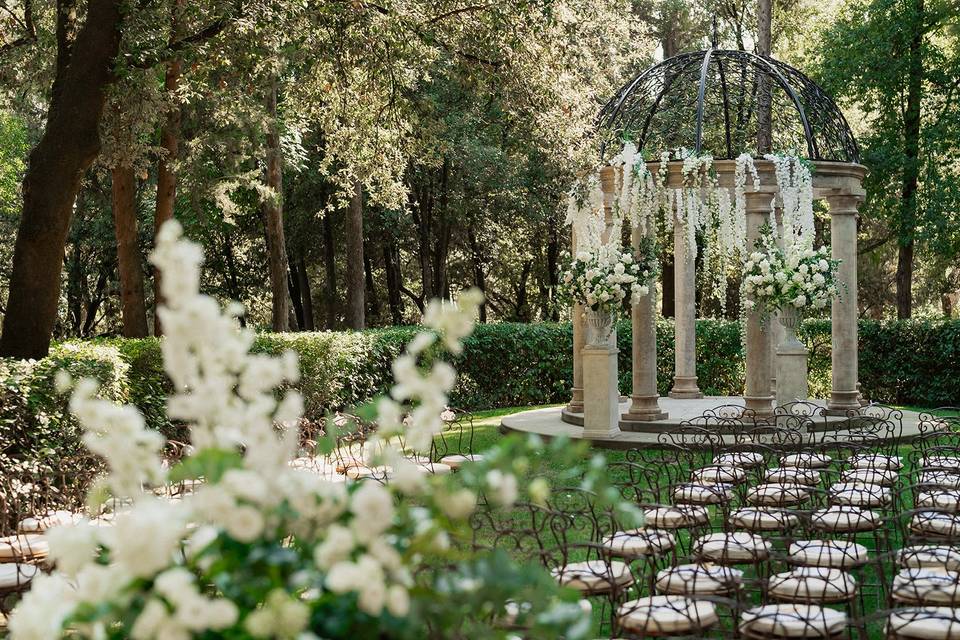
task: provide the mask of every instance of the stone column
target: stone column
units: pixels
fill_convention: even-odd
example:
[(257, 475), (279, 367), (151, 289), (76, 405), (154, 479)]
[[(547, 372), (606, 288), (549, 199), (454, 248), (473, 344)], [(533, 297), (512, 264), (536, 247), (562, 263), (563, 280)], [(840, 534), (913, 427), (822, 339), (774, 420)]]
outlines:
[(696, 325), (695, 284), (695, 260), (687, 245), (687, 233), (681, 224), (674, 224), (675, 335), (675, 372), (673, 389), (668, 393), (671, 398), (692, 399), (704, 397), (697, 386), (696, 363)]
[(832, 390), (828, 405), (829, 410), (840, 413), (859, 409), (858, 370), (857, 238), (857, 207), (861, 197), (847, 194), (827, 196), (830, 209), (832, 254), (834, 259), (842, 260), (839, 268), (840, 296), (832, 302)]
[[(771, 355), (771, 393), (777, 399), (775, 403), (779, 406), (783, 404), (780, 400), (780, 396), (777, 390), (777, 383), (779, 375), (779, 366), (778, 362), (779, 354), (779, 348), (784, 339), (785, 333), (784, 328), (779, 319), (780, 313), (771, 313), (769, 322), (771, 345), (770, 353)], [(783, 243), (782, 207), (777, 207), (775, 211), (778, 235), (778, 244), (782, 249)]]
[[(565, 410), (569, 413), (583, 413), (583, 373), (581, 352), (585, 343), (582, 305), (574, 304), (572, 308), (573, 353), (573, 378), (572, 397)], [(577, 242), (576, 231), (571, 232), (571, 252), (574, 256), (577, 251)]]
[[(763, 321), (761, 312), (755, 309), (745, 314), (746, 377), (744, 399), (746, 408), (755, 411), (758, 416), (767, 416), (772, 414), (773, 396), (771, 392), (772, 362), (769, 320)], [(771, 193), (762, 191), (746, 193), (746, 226), (748, 251), (752, 251), (756, 240), (759, 236), (761, 226), (769, 220), (769, 212)]]
[[(657, 382), (656, 306), (657, 298), (655, 283), (651, 283), (649, 293), (641, 298), (632, 308), (632, 382), (631, 405), (628, 411), (621, 416), (622, 422), (641, 422), (667, 419), (668, 414), (660, 409)], [(639, 248), (643, 237), (640, 229), (635, 226), (632, 230), (632, 243), (635, 249)]]

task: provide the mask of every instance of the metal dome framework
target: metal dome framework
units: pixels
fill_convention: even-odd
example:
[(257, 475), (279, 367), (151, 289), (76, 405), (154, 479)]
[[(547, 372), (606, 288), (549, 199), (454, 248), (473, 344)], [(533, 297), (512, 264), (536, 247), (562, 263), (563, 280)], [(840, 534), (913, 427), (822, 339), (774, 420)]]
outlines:
[(797, 69), (771, 58), (744, 51), (711, 49), (677, 55), (645, 71), (623, 86), (600, 111), (597, 123), (601, 138), (601, 153), (604, 157), (617, 150), (624, 139), (633, 140), (647, 160), (658, 160), (662, 152), (685, 147), (699, 154), (710, 152), (715, 159), (733, 159), (745, 152), (756, 152), (763, 103), (769, 101), (771, 149), (775, 152), (792, 152), (812, 160), (860, 163), (859, 148), (844, 116), (832, 98), (820, 87)]

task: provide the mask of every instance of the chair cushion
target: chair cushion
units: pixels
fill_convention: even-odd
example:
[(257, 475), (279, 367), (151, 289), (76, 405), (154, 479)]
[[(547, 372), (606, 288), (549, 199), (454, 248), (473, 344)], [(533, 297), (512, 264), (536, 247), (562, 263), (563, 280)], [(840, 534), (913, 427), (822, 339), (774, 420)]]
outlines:
[(847, 460), (850, 466), (855, 469), (871, 469), (899, 471), (903, 466), (902, 460), (899, 456), (895, 456), (879, 454), (858, 454)]
[(728, 533), (720, 532), (702, 536), (695, 541), (693, 547), (693, 554), (705, 560), (723, 563), (728, 562), (736, 563), (741, 562), (750, 562), (767, 559), (772, 548), (770, 543), (758, 535), (745, 532), (734, 532)]
[(750, 609), (741, 615), (740, 631), (747, 637), (798, 638), (828, 638), (843, 632), (847, 623), (847, 617), (844, 612), (812, 605), (800, 604), (773, 604)]
[(690, 633), (709, 628), (718, 622), (719, 618), (713, 603), (706, 601), (697, 601), (680, 595), (657, 595), (626, 602), (617, 609), (618, 620), (622, 628), (631, 633), (647, 636), (672, 635)]
[(815, 469), (799, 467), (776, 467), (768, 470), (763, 477), (765, 481), (771, 483), (779, 483), (808, 485), (812, 486), (818, 484), (820, 480), (820, 473)]
[(960, 457), (941, 454), (933, 454), (925, 456), (920, 460), (919, 465), (922, 469), (938, 469), (951, 470), (956, 473), (960, 466)]
[(918, 484), (924, 485), (928, 485), (933, 488), (950, 489), (960, 489), (960, 474), (944, 470), (935, 470), (933, 471), (925, 471), (919, 475)]
[(592, 594), (609, 593), (617, 587), (624, 588), (633, 584), (633, 577), (626, 563), (618, 561), (613, 561), (609, 563), (599, 560), (586, 561), (570, 563), (562, 568), (554, 568), (551, 573), (561, 585), (583, 592)]
[(658, 556), (673, 549), (677, 541), (671, 532), (652, 529), (637, 529), (629, 531), (620, 531), (605, 537), (601, 542), (602, 547), (614, 556), (631, 558), (645, 556)]
[(730, 514), (729, 521), (732, 526), (741, 528), (751, 531), (783, 531), (797, 525), (799, 521), (798, 516), (785, 510), (769, 507), (750, 507), (739, 509)]
[(860, 565), (868, 559), (868, 551), (866, 547), (851, 541), (835, 540), (802, 540), (791, 544), (788, 551), (790, 562), (801, 565), (818, 567), (846, 569)]
[(856, 594), (856, 582), (853, 576), (839, 569), (820, 567), (796, 567), (792, 571), (776, 574), (768, 580), (768, 593), (776, 599), (794, 602), (824, 603), (843, 602), (849, 600)]
[(755, 486), (748, 491), (746, 498), (747, 502), (753, 505), (780, 506), (789, 506), (801, 503), (810, 496), (811, 491), (808, 487), (797, 484), (768, 483)]
[(840, 533), (866, 531), (871, 531), (880, 527), (882, 517), (878, 513), (858, 507), (842, 505), (835, 505), (828, 508), (815, 511), (811, 516), (811, 525), (815, 530)]
[(900, 640), (906, 639), (913, 640), (960, 640), (960, 610), (948, 607), (911, 607), (894, 610), (888, 617), (886, 627), (887, 637)]
[(0, 562), (13, 562), (44, 558), (48, 555), (49, 546), (43, 535), (37, 534), (24, 534), (0, 538)]
[(960, 514), (953, 514), (934, 511), (922, 511), (913, 515), (910, 522), (910, 529), (917, 534), (951, 537), (960, 536)]
[(850, 469), (842, 472), (840, 480), (846, 483), (869, 484), (887, 487), (893, 486), (899, 477), (896, 471), (876, 469)]
[(33, 578), (40, 571), (36, 565), (15, 563), (4, 563), (0, 565), (0, 592), (7, 591), (18, 590), (27, 586)]
[(657, 574), (656, 585), (658, 591), (665, 594), (686, 595), (710, 595), (727, 594), (738, 589), (742, 582), (743, 572), (734, 568), (708, 564), (684, 564), (662, 570)]
[(813, 468), (815, 469), (828, 467), (831, 463), (832, 459), (829, 455), (812, 452), (803, 452), (805, 453), (792, 454), (782, 457), (779, 464), (783, 467), (792, 467)]
[(960, 512), (960, 490), (940, 489), (936, 489), (929, 491), (922, 491), (917, 495), (915, 507), (928, 507), (940, 510), (956, 512)]
[(450, 467), (453, 470), (458, 470), (463, 464), (471, 462), (478, 462), (483, 460), (483, 454), (468, 454), (464, 455), (460, 454), (450, 454), (442, 457), (439, 462)]
[(680, 485), (675, 488), (672, 495), (674, 500), (679, 503), (702, 505), (720, 504), (731, 500), (733, 496), (732, 490), (732, 486), (728, 484), (700, 484), (690, 483)]
[(49, 511), (46, 515), (25, 518), (18, 523), (17, 531), (21, 533), (41, 533), (51, 528), (74, 523), (80, 520), (83, 516), (79, 514), (64, 510)]
[(690, 478), (693, 483), (708, 484), (734, 484), (742, 482), (746, 479), (746, 472), (741, 468), (733, 466), (711, 465), (693, 471)]
[(960, 570), (960, 549), (948, 546), (930, 545), (918, 545), (900, 549), (897, 560), (902, 568), (937, 568), (954, 571)]
[(709, 515), (706, 507), (691, 505), (675, 505), (646, 509), (644, 513), (646, 524), (659, 529), (674, 529), (687, 528), (702, 525), (709, 522)]
[(934, 568), (909, 568), (903, 570), (894, 578), (892, 590), (892, 598), (901, 603), (913, 605), (942, 605), (955, 606), (960, 600), (960, 572)]
[(865, 507), (886, 506), (892, 499), (890, 490), (879, 485), (841, 482), (831, 485), (828, 492), (831, 504)]
[(752, 451), (735, 451), (716, 456), (713, 460), (714, 464), (726, 466), (734, 466), (749, 469), (762, 465), (764, 462), (764, 457), (761, 453)]

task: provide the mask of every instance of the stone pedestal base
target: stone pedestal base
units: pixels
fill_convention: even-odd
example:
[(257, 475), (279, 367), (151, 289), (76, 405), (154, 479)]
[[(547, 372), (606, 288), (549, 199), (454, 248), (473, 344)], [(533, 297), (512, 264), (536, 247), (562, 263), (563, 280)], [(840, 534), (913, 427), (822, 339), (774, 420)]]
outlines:
[(806, 400), (808, 396), (807, 366), (808, 351), (802, 344), (798, 343), (794, 345), (786, 344), (779, 345), (776, 352), (776, 406), (782, 406), (788, 403), (799, 400)]
[(705, 397), (698, 387), (696, 376), (688, 377), (674, 376), (674, 385), (668, 395), (672, 398), (679, 399), (697, 399)]
[(619, 400), (617, 359), (618, 349), (606, 347), (586, 346), (581, 353), (584, 381), (584, 425), (583, 438), (606, 437), (619, 432)]
[(583, 413), (584, 408), (583, 401), (583, 389), (578, 387), (573, 387), (572, 392), (572, 397), (566, 408), (567, 411), (571, 413)]
[(668, 419), (669, 415), (667, 412), (661, 410), (658, 403), (659, 395), (651, 396), (633, 396), (631, 405), (628, 411), (622, 414), (620, 418), (621, 422), (648, 422)]
[(853, 412), (858, 412), (861, 407), (860, 400), (860, 393), (856, 390), (850, 391), (833, 391), (827, 405), (828, 415), (847, 415)]

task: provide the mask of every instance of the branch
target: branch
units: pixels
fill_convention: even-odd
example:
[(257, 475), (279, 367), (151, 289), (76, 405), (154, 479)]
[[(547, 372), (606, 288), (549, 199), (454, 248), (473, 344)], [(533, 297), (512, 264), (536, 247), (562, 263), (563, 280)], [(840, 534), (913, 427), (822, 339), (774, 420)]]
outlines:
[(24, 0), (24, 17), (22, 21), (12, 10), (8, 8), (5, 2), (2, 4), (2, 8), (6, 10), (14, 20), (20, 24), (24, 32), (22, 36), (13, 41), (0, 45), (0, 55), (7, 52), (25, 45), (31, 44), (37, 40), (37, 36), (32, 14), (32, 0)]
[(421, 313), (425, 312), (424, 311), (424, 302), (422, 296), (418, 296), (411, 291), (405, 286), (402, 283), (398, 285), (400, 291), (411, 299), (417, 307)]
[(243, 16), (243, 7), (238, 5), (236, 13), (226, 15), (197, 32), (171, 42), (161, 51), (150, 57), (134, 62), (131, 66), (138, 69), (147, 69), (170, 60), (177, 53), (194, 45), (202, 43), (214, 38), (221, 33), (233, 22)]

